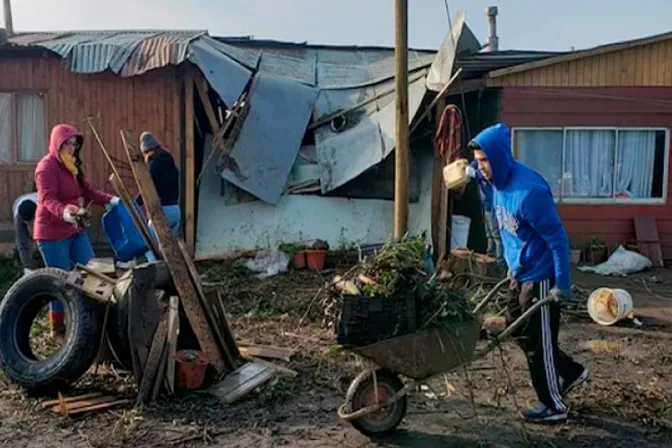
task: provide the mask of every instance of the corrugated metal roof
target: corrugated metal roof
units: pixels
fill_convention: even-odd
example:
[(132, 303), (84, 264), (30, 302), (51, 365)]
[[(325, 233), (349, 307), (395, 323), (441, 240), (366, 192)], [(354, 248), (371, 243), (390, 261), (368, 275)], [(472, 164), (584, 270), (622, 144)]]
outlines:
[(142, 74), (149, 70), (172, 64), (180, 64), (186, 59), (188, 46), (191, 41), (205, 35), (207, 31), (126, 30), (128, 31), (86, 31), (54, 33), (19, 33), (8, 40), (9, 46), (38, 46), (49, 50), (68, 60), (70, 69), (78, 73), (99, 73), (109, 69), (117, 73), (122, 72), (122, 76), (130, 76)]
[(488, 52), (480, 53), (459, 57), (456, 66), (463, 69), (462, 74), (464, 78), (473, 78), (480, 77), (491, 71), (503, 68), (540, 60), (562, 55), (568, 53), (558, 52), (526, 51), (513, 50), (504, 50), (506, 51)]

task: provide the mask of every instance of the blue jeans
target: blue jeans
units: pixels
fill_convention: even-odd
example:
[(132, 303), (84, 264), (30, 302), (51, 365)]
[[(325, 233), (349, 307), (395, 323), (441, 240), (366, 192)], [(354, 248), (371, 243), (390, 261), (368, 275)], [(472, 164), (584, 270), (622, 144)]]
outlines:
[[(179, 205), (173, 205), (169, 206), (164, 206), (163, 211), (168, 221), (170, 229), (174, 236), (179, 236), (181, 221), (181, 211)], [(148, 223), (149, 229), (155, 241), (157, 241), (156, 231), (151, 220)], [(156, 256), (151, 250), (146, 253), (146, 257), (148, 261), (156, 261)]]
[[(77, 263), (85, 265), (95, 257), (91, 243), (88, 236), (85, 232), (81, 232), (67, 239), (46, 241), (42, 240), (38, 241), (38, 246), (46, 267), (50, 267), (59, 268), (67, 271), (72, 270)], [(59, 301), (53, 301), (49, 303), (50, 314), (63, 316), (64, 310), (63, 304)]]
[(494, 209), (484, 209), (483, 212), (484, 224), (487, 241), (487, 254), (496, 258), (499, 262), (503, 262), (503, 247), (499, 227)]

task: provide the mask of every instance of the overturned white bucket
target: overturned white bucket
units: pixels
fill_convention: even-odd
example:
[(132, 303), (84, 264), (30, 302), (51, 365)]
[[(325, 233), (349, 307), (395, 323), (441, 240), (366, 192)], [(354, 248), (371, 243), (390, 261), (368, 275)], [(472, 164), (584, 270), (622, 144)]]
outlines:
[(458, 215), (452, 215), (451, 232), (451, 242), (450, 249), (452, 250), (460, 248), (467, 248), (468, 238), (469, 236), (471, 219), (469, 217)]
[(601, 325), (608, 326), (612, 325), (624, 319), (633, 317), (633, 303), (631, 295), (625, 289), (597, 288), (589, 297), (587, 306), (590, 317), (597, 323)]

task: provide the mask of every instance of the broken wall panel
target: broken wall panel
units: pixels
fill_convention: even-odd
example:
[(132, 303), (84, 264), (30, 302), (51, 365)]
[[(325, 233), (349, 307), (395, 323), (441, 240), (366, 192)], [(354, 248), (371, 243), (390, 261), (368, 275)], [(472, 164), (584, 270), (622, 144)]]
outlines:
[(221, 174), (224, 179), (270, 204), (277, 204), (283, 192), (303, 139), (318, 92), (316, 89), (304, 85), (278, 76), (260, 73), (255, 76), (255, 86), (250, 99), (250, 111), (243, 124), (241, 132), (229, 155), (236, 163), (235, 173), (230, 166), (224, 169)]
[[(344, 90), (325, 90), (321, 92), (315, 107), (315, 116), (325, 116), (340, 110), (348, 111), (343, 114), (345, 121), (342, 130), (337, 127), (340, 118), (315, 129), (315, 135), (318, 163), (322, 166), (321, 189), (324, 194), (344, 185), (374, 166), (382, 162), (394, 148), (394, 131), (396, 127), (396, 96), (393, 91), (377, 98), (376, 97), (389, 91), (393, 87), (393, 82), (386, 82), (372, 87)], [(409, 125), (415, 116), (426, 92), (425, 76), (416, 76), (409, 86)], [(373, 98), (370, 103), (351, 111), (347, 110)]]
[(245, 67), (203, 40), (192, 42), (189, 48), (189, 60), (197, 66), (203, 74), (209, 83), (219, 95), (226, 105), (232, 105), (240, 96), (248, 83), (252, 73)]
[[(196, 243), (196, 258), (214, 257), (239, 250), (247, 250), (312, 239), (324, 239), (332, 248), (351, 247), (355, 244), (378, 243), (386, 241), (393, 232), (394, 201), (390, 200), (368, 199), (358, 199), (312, 195), (283, 195), (276, 206), (257, 200), (243, 203), (227, 204), (220, 195), (221, 179), (212, 169), (203, 175), (200, 189), (198, 206), (199, 214)], [(418, 234), (431, 229), (431, 190), (433, 154), (431, 146), (413, 151), (417, 158), (417, 178), (421, 179), (418, 202), (409, 204), (409, 233)], [(206, 158), (210, 150), (206, 145)]]

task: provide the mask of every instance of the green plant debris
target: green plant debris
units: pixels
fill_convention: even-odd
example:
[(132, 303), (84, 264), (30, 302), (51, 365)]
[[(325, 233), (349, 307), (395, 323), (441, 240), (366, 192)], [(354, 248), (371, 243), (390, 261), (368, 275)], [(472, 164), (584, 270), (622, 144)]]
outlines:
[(443, 325), (464, 322), (472, 319), (471, 310), (465, 291), (449, 287), (433, 281), (429, 248), (424, 236), (410, 237), (396, 244), (387, 243), (372, 257), (356, 266), (343, 276), (336, 276), (331, 284), (331, 290), (337, 297), (341, 294), (370, 297), (414, 297), (420, 311), (417, 322), (421, 328), (430, 325)]

